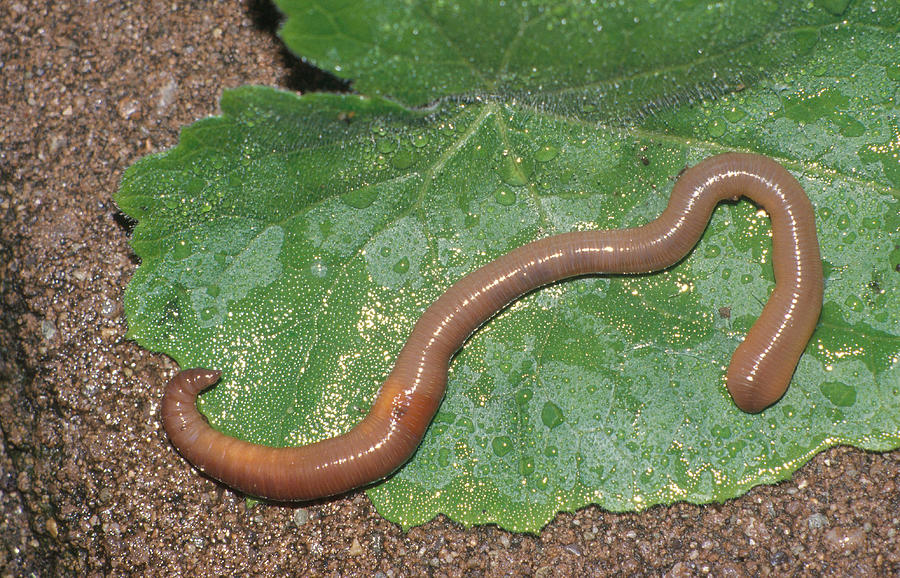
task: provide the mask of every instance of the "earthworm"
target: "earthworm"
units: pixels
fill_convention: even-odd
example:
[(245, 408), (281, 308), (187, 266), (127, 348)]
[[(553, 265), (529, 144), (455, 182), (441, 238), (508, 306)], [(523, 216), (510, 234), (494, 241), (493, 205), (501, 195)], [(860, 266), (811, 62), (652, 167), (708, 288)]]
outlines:
[(412, 456), (443, 399), (450, 359), (476, 329), (512, 301), (527, 292), (562, 279), (590, 274), (641, 274), (668, 268), (683, 259), (698, 242), (717, 203), (745, 196), (770, 214), (773, 242), (774, 289), (761, 314), (735, 352), (726, 374), (726, 387), (738, 408), (755, 414), (777, 401), (785, 392), (820, 315), (823, 296), (823, 276), (812, 205), (798, 181), (776, 161), (760, 155), (729, 153), (712, 157), (683, 172), (673, 188), (667, 208), (656, 220), (637, 228), (563, 233), (528, 243), (487, 264), (456, 282), (422, 314), (379, 392), (368, 415), (351, 430), (339, 436), (299, 447), (273, 448), (235, 439), (212, 429), (196, 408), (196, 396), (219, 379), (220, 371), (190, 368), (175, 375), (166, 387), (162, 408), (163, 426), (176, 449), (204, 473), (247, 494), (279, 501), (304, 501), (336, 495), (378, 480), (394, 472)]

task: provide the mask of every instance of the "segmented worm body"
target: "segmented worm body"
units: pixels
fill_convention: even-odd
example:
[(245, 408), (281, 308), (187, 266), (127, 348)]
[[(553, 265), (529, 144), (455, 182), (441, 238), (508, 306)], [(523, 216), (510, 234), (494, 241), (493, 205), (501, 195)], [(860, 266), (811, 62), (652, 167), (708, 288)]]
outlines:
[(521, 246), (459, 280), (427, 309), (416, 324), (365, 419), (345, 434), (301, 447), (273, 448), (238, 440), (213, 430), (196, 409), (196, 395), (219, 379), (219, 371), (191, 369), (180, 372), (167, 385), (162, 408), (163, 423), (173, 445), (192, 463), (207, 474), (247, 494), (281, 501), (302, 501), (335, 495), (383, 478), (404, 464), (416, 450), (444, 395), (450, 359), (476, 329), (514, 299), (538, 287), (569, 277), (599, 273), (636, 274), (662, 270), (680, 261), (697, 244), (717, 203), (745, 196), (769, 212), (772, 228), (775, 287), (759, 318), (735, 352), (726, 375), (727, 388), (737, 405), (746, 412), (759, 412), (782, 397), (817, 322), (823, 298), (823, 276), (812, 205), (796, 179), (777, 162), (759, 155), (729, 153), (712, 157), (685, 171), (675, 184), (668, 206), (658, 219), (637, 228), (559, 234)]

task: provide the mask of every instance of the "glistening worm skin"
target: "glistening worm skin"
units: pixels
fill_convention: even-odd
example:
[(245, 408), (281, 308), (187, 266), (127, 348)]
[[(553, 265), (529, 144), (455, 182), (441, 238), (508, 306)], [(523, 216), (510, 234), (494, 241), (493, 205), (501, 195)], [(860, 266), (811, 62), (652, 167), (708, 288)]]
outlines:
[(220, 371), (190, 369), (178, 373), (167, 385), (162, 408), (163, 424), (174, 446), (201, 471), (249, 495), (284, 501), (310, 500), (342, 493), (385, 477), (405, 463), (417, 448), (443, 397), (450, 359), (476, 329), (521, 294), (564, 278), (595, 273), (646, 273), (669, 267), (681, 260), (696, 245), (717, 203), (745, 196), (768, 212), (772, 223), (775, 288), (760, 316), (734, 354), (726, 375), (727, 388), (738, 407), (747, 412), (759, 412), (782, 397), (819, 317), (823, 296), (823, 275), (812, 206), (797, 180), (778, 163), (764, 156), (730, 153), (712, 157), (684, 172), (674, 186), (668, 206), (659, 218), (639, 228), (565, 233), (526, 244), (476, 270), (451, 286), (419, 319), (364, 421), (343, 435), (295, 448), (272, 448), (238, 440), (213, 430), (196, 409), (196, 396), (219, 379)]

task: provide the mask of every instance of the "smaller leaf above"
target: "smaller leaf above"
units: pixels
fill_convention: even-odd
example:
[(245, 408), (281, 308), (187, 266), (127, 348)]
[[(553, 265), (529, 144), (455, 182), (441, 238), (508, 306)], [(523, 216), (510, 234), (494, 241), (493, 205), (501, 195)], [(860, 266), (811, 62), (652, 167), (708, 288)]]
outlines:
[(891, 16), (836, 2), (699, 2), (691, 0), (668, 2), (480, 2), (417, 2), (405, 0), (329, 3), (302, 0), (275, 0), (287, 17), (280, 34), (289, 49), (321, 68), (353, 82), (358, 93), (387, 96), (414, 108), (450, 95), (515, 97), (550, 111), (618, 119), (645, 110), (690, 101), (708, 94), (721, 93), (802, 57), (815, 42), (818, 28), (848, 17), (875, 20)]

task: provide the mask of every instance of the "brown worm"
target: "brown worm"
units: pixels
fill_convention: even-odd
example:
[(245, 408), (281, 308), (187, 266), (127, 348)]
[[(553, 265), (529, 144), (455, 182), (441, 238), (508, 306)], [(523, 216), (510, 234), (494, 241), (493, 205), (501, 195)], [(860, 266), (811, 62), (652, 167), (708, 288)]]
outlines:
[(242, 441), (213, 430), (196, 408), (196, 396), (219, 379), (220, 372), (193, 368), (179, 373), (167, 384), (162, 409), (164, 427), (176, 449), (203, 472), (247, 494), (282, 501), (310, 500), (339, 494), (383, 478), (402, 466), (416, 450), (444, 395), (450, 359), (476, 329), (514, 299), (534, 289), (565, 278), (596, 273), (639, 274), (667, 268), (684, 258), (699, 240), (717, 203), (745, 196), (768, 212), (771, 218), (775, 287), (759, 318), (735, 352), (726, 375), (727, 388), (738, 407), (747, 412), (759, 412), (779, 399), (784, 393), (820, 315), (823, 296), (823, 276), (812, 205), (797, 180), (777, 162), (760, 155), (730, 153), (712, 157), (685, 171), (675, 184), (667, 208), (658, 219), (637, 228), (559, 234), (524, 245), (474, 271), (450, 287), (420, 317), (365, 419), (345, 434), (301, 447), (273, 448)]

